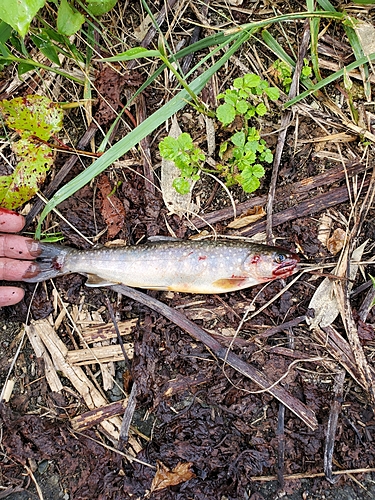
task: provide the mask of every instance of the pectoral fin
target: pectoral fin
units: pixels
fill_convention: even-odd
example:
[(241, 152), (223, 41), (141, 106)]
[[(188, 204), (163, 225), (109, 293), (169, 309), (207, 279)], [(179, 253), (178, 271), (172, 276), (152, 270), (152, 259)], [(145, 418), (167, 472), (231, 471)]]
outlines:
[(94, 274), (87, 274), (88, 279), (85, 284), (86, 286), (91, 287), (96, 287), (109, 286), (117, 284), (117, 283), (106, 280)]

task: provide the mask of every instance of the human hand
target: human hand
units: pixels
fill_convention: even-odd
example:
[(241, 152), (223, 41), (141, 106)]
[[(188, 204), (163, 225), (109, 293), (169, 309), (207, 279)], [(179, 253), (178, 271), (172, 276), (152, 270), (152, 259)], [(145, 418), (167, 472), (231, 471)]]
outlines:
[[(39, 244), (30, 238), (12, 234), (0, 234), (0, 280), (13, 281), (17, 281), (35, 276), (38, 272), (38, 267), (29, 261), (36, 258), (40, 253)], [(0, 231), (6, 233), (15, 233), (21, 231), (25, 223), (24, 218), (20, 215), (4, 208), (0, 208)], [(0, 286), (0, 307), (15, 304), (22, 300), (25, 291), (21, 288), (12, 286)]]

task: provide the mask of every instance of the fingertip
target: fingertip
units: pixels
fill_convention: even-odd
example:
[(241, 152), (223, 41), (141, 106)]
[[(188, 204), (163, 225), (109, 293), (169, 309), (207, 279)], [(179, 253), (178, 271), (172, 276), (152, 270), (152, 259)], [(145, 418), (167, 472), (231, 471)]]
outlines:
[(21, 231), (25, 225), (25, 221), (23, 216), (17, 213), (7, 209), (0, 207), (0, 231), (5, 232), (12, 232), (16, 233)]
[(0, 287), (0, 307), (6, 306), (10, 306), (16, 304), (22, 300), (24, 296), (25, 293), (23, 289), (18, 287), (8, 286), (4, 286), (6, 287)]

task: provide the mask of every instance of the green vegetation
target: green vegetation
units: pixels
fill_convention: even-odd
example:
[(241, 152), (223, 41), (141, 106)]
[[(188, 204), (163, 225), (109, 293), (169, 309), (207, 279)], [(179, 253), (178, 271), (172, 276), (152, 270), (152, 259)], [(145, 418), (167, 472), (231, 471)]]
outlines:
[[(272, 64), (272, 73), (277, 82), (281, 84), (287, 94), (288, 93), (292, 82), (293, 71), (293, 67), (288, 63), (282, 60), (278, 59)], [(312, 70), (307, 59), (304, 57), (304, 64), (301, 71), (301, 81), (304, 85), (308, 83), (306, 80), (310, 78), (312, 74)]]
[(248, 74), (233, 81), (233, 88), (224, 90), (226, 91), (217, 97), (225, 101), (216, 109), (216, 118), (225, 127), (232, 125), (237, 116), (241, 124), (238, 130), (220, 145), (219, 156), (223, 162), (216, 165), (216, 170), (208, 169), (204, 166), (205, 154), (198, 148), (194, 147), (192, 138), (189, 134), (183, 133), (176, 139), (167, 136), (158, 146), (162, 157), (173, 161), (181, 171), (181, 175), (172, 184), (181, 195), (189, 192), (190, 186), (189, 179), (194, 180), (199, 179), (199, 170), (218, 174), (223, 177), (228, 186), (240, 185), (244, 191), (250, 193), (256, 190), (260, 185), (260, 179), (265, 175), (264, 163), (273, 163), (273, 154), (267, 146), (266, 141), (260, 138), (260, 131), (253, 126), (249, 127), (249, 121), (257, 116), (264, 116), (267, 112), (266, 99), (275, 100), (279, 98), (278, 88), (270, 87), (268, 83), (255, 74)]

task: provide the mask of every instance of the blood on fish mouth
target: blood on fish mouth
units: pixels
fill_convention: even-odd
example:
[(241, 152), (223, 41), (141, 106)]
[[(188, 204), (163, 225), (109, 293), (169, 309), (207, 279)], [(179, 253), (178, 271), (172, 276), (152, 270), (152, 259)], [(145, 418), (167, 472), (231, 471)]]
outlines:
[(284, 261), (273, 271), (273, 275), (278, 277), (281, 276), (288, 276), (292, 274), (299, 260), (299, 259), (296, 255), (296, 257), (292, 259), (288, 259)]

